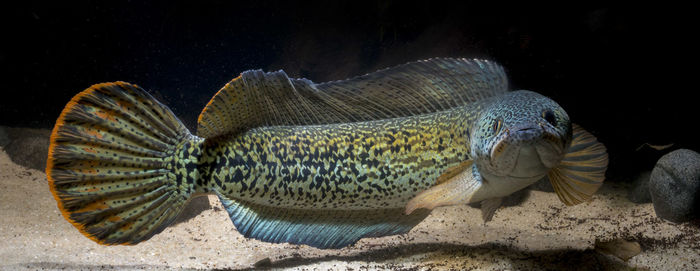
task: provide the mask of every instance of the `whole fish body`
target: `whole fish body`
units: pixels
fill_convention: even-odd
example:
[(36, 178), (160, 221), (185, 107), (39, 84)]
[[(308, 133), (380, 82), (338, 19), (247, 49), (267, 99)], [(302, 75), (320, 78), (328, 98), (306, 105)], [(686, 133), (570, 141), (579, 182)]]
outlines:
[(405, 233), (426, 217), (434, 207), (481, 201), (483, 219), (490, 220), (503, 197), (548, 176), (561, 200), (569, 206), (588, 200), (602, 183), (607, 165), (606, 149), (591, 135), (570, 121), (565, 111), (552, 100), (531, 91), (507, 91), (507, 80), (501, 66), (489, 61), (458, 59), (431, 59), (406, 64), (346, 80), (317, 84), (305, 79), (292, 79), (282, 72), (247, 71), (229, 83), (215, 95), (199, 117), (197, 135), (192, 135), (168, 108), (137, 86), (122, 82), (97, 84), (75, 96), (64, 109), (53, 130), (47, 169), (51, 190), (65, 218), (91, 239), (102, 244), (136, 244), (161, 231), (177, 216), (192, 197), (210, 194), (218, 195), (236, 227), (245, 236), (271, 242), (286, 242), (324, 248), (340, 248), (354, 243), (361, 238)]

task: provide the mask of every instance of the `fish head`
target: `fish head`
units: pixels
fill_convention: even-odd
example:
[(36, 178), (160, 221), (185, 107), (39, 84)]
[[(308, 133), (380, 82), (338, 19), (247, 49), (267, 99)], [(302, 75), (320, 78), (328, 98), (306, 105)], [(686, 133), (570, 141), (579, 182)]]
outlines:
[(572, 139), (572, 126), (569, 117), (562, 107), (549, 98), (533, 92), (523, 90), (511, 92), (487, 105), (483, 108), (474, 128), (471, 132), (471, 156), (478, 170), (486, 180), (504, 179), (534, 182), (545, 176), (550, 169), (559, 165), (567, 151)]

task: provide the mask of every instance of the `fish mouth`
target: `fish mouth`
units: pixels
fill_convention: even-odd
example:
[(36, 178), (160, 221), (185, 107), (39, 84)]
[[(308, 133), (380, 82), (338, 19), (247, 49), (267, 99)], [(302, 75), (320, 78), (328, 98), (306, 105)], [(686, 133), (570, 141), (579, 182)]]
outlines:
[(496, 143), (492, 147), (490, 155), (492, 161), (500, 160), (502, 156), (512, 156), (517, 155), (516, 151), (519, 151), (519, 146), (525, 146), (533, 144), (536, 140), (542, 139), (543, 130), (541, 126), (527, 125), (519, 125), (521, 126), (516, 126), (506, 129), (499, 135), (495, 139)]
[(513, 167), (508, 176), (513, 178), (524, 179), (529, 179), (544, 175), (549, 169), (543, 162), (538, 150), (536, 146), (523, 146), (519, 148), (518, 154)]
[(545, 174), (537, 174), (539, 175), (527, 176), (522, 176), (506, 175), (508, 178), (520, 180), (527, 180), (538, 179), (538, 180), (544, 177)]
[(547, 171), (560, 163), (564, 153), (564, 149), (562, 141), (558, 135), (554, 132), (541, 125), (526, 125), (511, 128), (510, 131), (505, 131), (498, 139), (491, 153), (491, 165), (497, 173), (499, 171), (505, 176), (517, 179), (530, 179), (540, 177), (545, 175)]

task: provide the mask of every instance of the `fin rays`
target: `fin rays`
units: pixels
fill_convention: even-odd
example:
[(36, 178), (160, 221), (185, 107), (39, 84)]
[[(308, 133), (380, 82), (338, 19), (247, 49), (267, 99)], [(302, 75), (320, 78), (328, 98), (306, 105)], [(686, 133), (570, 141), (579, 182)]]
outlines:
[(187, 185), (180, 185), (174, 170), (181, 165), (177, 163), (177, 149), (183, 140), (193, 140), (184, 126), (166, 107), (156, 101), (146, 92), (137, 86), (122, 82), (97, 84), (75, 96), (67, 105), (57, 121), (52, 133), (46, 170), (50, 188), (64, 217), (86, 236), (100, 244), (134, 244), (148, 238), (167, 225), (161, 224), (173, 220), (189, 197)]
[(574, 131), (571, 146), (560, 165), (550, 171), (548, 174), (550, 181), (561, 201), (568, 205), (575, 205), (590, 199), (603, 183), (608, 163), (608, 157), (605, 146), (598, 142), (596, 138), (578, 125), (573, 125)]
[(440, 111), (463, 105), (488, 97), (503, 93), (507, 90), (507, 81), (503, 68), (495, 63), (482, 60), (448, 59), (435, 58), (401, 65), (345, 80), (317, 84), (305, 79), (291, 79), (282, 71), (265, 73), (259, 70), (245, 72), (224, 86), (211, 100), (200, 115), (198, 122), (198, 135), (207, 138), (239, 133), (247, 129), (263, 126), (280, 125), (309, 125), (364, 121), (409, 116)]
[(404, 215), (402, 209), (353, 210), (314, 210), (288, 209), (281, 207), (271, 207), (229, 199), (223, 196), (218, 195), (222, 202), (235, 226), (240, 233), (247, 237), (269, 242), (280, 243), (304, 244), (319, 248), (340, 248), (354, 243), (361, 238), (391, 235), (404, 233), (408, 231), (421, 221), (429, 214), (429, 210), (422, 210), (410, 215)]

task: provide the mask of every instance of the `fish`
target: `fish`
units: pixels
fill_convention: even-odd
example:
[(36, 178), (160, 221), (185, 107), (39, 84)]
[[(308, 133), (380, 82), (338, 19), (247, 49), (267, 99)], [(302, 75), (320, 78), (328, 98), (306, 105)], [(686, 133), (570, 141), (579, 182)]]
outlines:
[(473, 203), (481, 204), (482, 220), (490, 221), (503, 198), (547, 177), (563, 204), (573, 205), (588, 201), (603, 183), (608, 163), (607, 149), (593, 135), (571, 121), (564, 109), (553, 100), (529, 90), (508, 91), (508, 80), (503, 67), (490, 60), (455, 58), (433, 58), (392, 67), (344, 80), (316, 83), (306, 79), (291, 78), (283, 71), (246, 70), (217, 92), (199, 115), (195, 134), (191, 133), (167, 106), (159, 102), (140, 86), (120, 81), (93, 85), (73, 97), (61, 112), (52, 131), (46, 170), (50, 189), (64, 218), (88, 238), (103, 245), (134, 245), (147, 240), (170, 225), (192, 198), (208, 195), (217, 195), (236, 228), (245, 237), (273, 243), (302, 244), (323, 249), (336, 249), (352, 245), (361, 239), (406, 233), (423, 220), (437, 207)]

